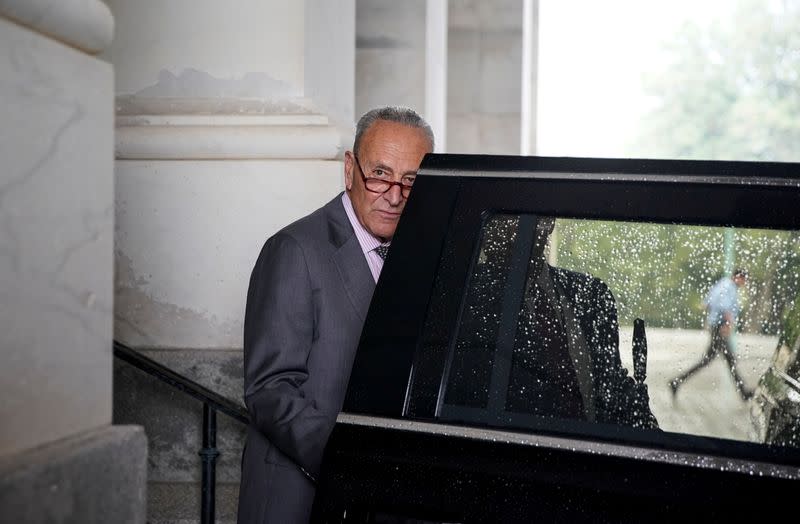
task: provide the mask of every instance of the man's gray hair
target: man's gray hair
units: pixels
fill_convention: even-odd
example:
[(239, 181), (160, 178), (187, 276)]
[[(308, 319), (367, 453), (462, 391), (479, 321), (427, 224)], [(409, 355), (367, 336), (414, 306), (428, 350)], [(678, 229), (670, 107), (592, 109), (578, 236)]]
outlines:
[(354, 142), (353, 151), (357, 156), (359, 149), (363, 134), (367, 131), (372, 124), (379, 120), (386, 120), (422, 130), (429, 142), (431, 151), (434, 149), (434, 135), (431, 127), (418, 113), (411, 109), (406, 107), (392, 106), (386, 106), (373, 109), (365, 113), (359, 120), (357, 124)]

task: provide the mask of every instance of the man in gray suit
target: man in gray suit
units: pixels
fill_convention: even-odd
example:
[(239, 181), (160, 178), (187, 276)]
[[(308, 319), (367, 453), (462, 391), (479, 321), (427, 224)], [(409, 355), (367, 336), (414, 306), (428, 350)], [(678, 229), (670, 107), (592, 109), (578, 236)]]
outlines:
[(358, 122), (353, 150), (345, 152), (345, 191), (311, 214), (286, 227), (267, 240), (253, 269), (248, 292), (244, 329), (245, 403), (252, 418), (243, 455), (238, 519), (240, 523), (303, 523), (309, 520), (318, 473), (325, 445), (341, 408), (361, 330), (382, 263), (424, 154), (433, 151), (433, 134), (429, 125), (411, 109), (386, 107), (369, 111)]

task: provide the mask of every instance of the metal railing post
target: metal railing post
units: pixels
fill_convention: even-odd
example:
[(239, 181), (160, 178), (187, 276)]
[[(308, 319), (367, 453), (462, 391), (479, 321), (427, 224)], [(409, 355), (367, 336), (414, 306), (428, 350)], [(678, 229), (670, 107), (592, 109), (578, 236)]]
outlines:
[(199, 453), (202, 463), (201, 498), (201, 523), (213, 524), (215, 517), (215, 493), (216, 481), (215, 462), (220, 454), (216, 447), (216, 415), (218, 410), (246, 426), (250, 423), (249, 415), (244, 407), (193, 381), (114, 339), (113, 344), (114, 356), (153, 377), (203, 403), (202, 448)]
[(199, 453), (202, 463), (201, 508), (201, 524), (213, 524), (215, 521), (215, 488), (216, 484), (215, 479), (216, 474), (215, 469), (215, 462), (220, 453), (216, 448), (216, 433), (217, 429), (216, 420), (216, 411), (210, 407), (207, 403), (203, 403), (203, 436), (202, 440), (203, 446)]

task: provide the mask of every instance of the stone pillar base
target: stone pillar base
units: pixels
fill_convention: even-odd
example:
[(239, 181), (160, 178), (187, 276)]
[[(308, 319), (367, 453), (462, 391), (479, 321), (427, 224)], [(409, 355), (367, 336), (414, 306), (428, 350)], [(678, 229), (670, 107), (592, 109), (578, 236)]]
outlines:
[(108, 426), (103, 428), (0, 459), (0, 523), (93, 523), (108, 522), (145, 523), (146, 493), (147, 442), (143, 428), (139, 426)]

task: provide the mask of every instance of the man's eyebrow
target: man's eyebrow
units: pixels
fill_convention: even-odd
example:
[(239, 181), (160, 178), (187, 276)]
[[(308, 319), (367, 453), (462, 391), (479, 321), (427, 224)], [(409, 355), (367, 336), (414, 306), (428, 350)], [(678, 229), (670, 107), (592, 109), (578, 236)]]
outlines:
[[(378, 163), (373, 167), (372, 172), (379, 169), (386, 172), (390, 174), (394, 174), (394, 169), (389, 166), (382, 163)], [(417, 170), (410, 170), (401, 174), (401, 176), (417, 176)]]
[(380, 170), (392, 173), (395, 171), (390, 167), (382, 163), (378, 163), (373, 167), (373, 171), (376, 170), (380, 169)]

